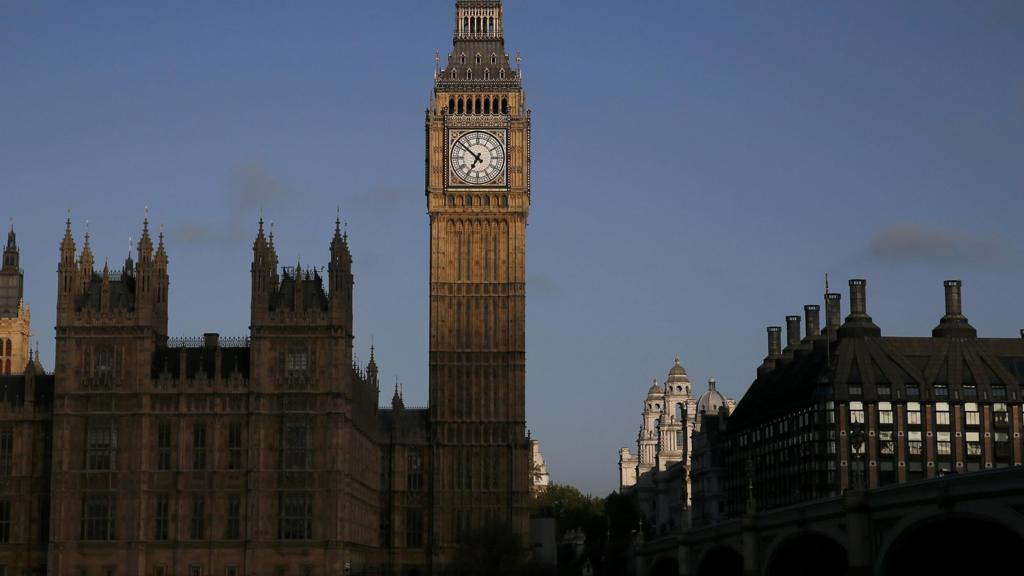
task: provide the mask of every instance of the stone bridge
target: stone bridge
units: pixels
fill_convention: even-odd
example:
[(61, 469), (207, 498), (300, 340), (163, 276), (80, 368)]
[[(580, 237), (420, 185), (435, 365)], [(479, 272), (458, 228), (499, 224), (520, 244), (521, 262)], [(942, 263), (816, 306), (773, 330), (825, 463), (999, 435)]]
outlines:
[(850, 491), (846, 495), (754, 514), (726, 522), (667, 535), (642, 544), (637, 553), (637, 576), (755, 576), (910, 575), (1024, 573), (1024, 467), (1018, 467), (947, 476), (864, 491)]

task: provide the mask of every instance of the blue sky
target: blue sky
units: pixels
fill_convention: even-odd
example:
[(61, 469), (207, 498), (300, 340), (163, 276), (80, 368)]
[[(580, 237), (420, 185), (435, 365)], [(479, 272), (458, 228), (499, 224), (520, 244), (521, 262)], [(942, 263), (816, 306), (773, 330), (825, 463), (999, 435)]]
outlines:
[[(867, 277), (869, 312), (887, 335), (925, 335), (942, 315), (942, 279), (963, 279), (965, 312), (983, 336), (1016, 336), (1023, 326), (1024, 248), (1019, 234), (1024, 195), (1024, 6), (1020, 2), (646, 2), (506, 0), (507, 51), (521, 51), (528, 102), (533, 111), (533, 202), (528, 235), (528, 418), (556, 480), (602, 495), (615, 488), (617, 448), (634, 444), (642, 398), (653, 377), (663, 378), (678, 355), (700, 391), (710, 375), (729, 396), (741, 397), (766, 352), (765, 327), (820, 301), (825, 272), (844, 293), (847, 278)], [(431, 86), (434, 54), (451, 46), (454, 1), (177, 3), (0, 1), (0, 219), (15, 218), (35, 330), (47, 367), (52, 369), (57, 250), (68, 208), (80, 243), (88, 219), (96, 255), (119, 267), (148, 207), (153, 226), (165, 225), (171, 262), (171, 334), (244, 335), (248, 322), (249, 264), (259, 208), (274, 223), (281, 263), (325, 264), (336, 209), (347, 222), (355, 261), (357, 347), (364, 359), (372, 336), (385, 381), (402, 380), (408, 405), (426, 404), (428, 235), (423, 192), (423, 116)]]

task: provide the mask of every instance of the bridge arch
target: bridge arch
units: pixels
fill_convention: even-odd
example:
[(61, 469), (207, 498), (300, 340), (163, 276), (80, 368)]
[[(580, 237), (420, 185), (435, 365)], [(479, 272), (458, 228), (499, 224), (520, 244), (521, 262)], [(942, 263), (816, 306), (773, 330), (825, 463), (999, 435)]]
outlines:
[(825, 532), (812, 530), (795, 530), (778, 536), (767, 552), (764, 572), (765, 576), (845, 576), (848, 569), (848, 555), (847, 550), (840, 540)]
[(650, 572), (650, 576), (678, 576), (679, 572), (679, 566), (676, 558), (669, 556), (659, 556), (654, 561)]
[(695, 576), (743, 576), (744, 559), (741, 552), (732, 547), (725, 545), (715, 545), (703, 550), (697, 560), (695, 572)]
[(1004, 570), (1006, 556), (1010, 551), (1024, 549), (1024, 516), (1002, 507), (986, 506), (969, 512), (953, 510), (918, 514), (905, 519), (891, 529), (879, 551), (876, 573), (880, 576), (915, 573), (926, 574), (955, 573), (970, 574), (994, 574)]

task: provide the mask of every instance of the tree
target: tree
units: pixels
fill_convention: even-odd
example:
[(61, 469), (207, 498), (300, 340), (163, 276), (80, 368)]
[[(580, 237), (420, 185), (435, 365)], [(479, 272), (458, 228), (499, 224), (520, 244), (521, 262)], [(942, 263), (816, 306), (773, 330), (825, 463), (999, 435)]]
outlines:
[(445, 572), (449, 576), (518, 576), (526, 573), (528, 551), (521, 538), (507, 523), (492, 521), (484, 524), (466, 536), (455, 553)]

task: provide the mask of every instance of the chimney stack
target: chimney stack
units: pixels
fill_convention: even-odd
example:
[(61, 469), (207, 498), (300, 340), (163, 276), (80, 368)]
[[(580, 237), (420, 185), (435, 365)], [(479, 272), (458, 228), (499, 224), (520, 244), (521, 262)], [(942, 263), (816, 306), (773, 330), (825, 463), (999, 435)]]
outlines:
[(849, 283), (850, 297), (850, 312), (840, 330), (840, 336), (880, 336), (882, 331), (875, 325), (866, 310), (866, 281), (862, 279), (850, 279)]
[(850, 299), (850, 318), (858, 318), (867, 316), (866, 309), (866, 282), (862, 279), (849, 279)]
[(801, 316), (796, 315), (786, 316), (787, 342), (786, 349), (791, 350), (799, 346), (801, 340), (800, 329)]
[(825, 293), (826, 307), (826, 328), (829, 332), (831, 337), (835, 336), (841, 323), (841, 311), (840, 309), (841, 295), (837, 293)]
[(805, 315), (805, 320), (806, 338), (811, 339), (817, 337), (819, 333), (820, 309), (820, 305), (804, 305)]
[(962, 318), (961, 284), (961, 280), (948, 280), (944, 282), (945, 294), (945, 313), (946, 317)]
[(776, 359), (781, 356), (781, 332), (782, 328), (779, 326), (770, 326), (767, 328), (769, 349), (768, 355), (769, 359)]
[(945, 296), (945, 315), (941, 318), (938, 326), (933, 329), (933, 337), (977, 337), (977, 331), (969, 322), (962, 312), (962, 295), (961, 290), (962, 284), (960, 280), (948, 280), (944, 282)]

